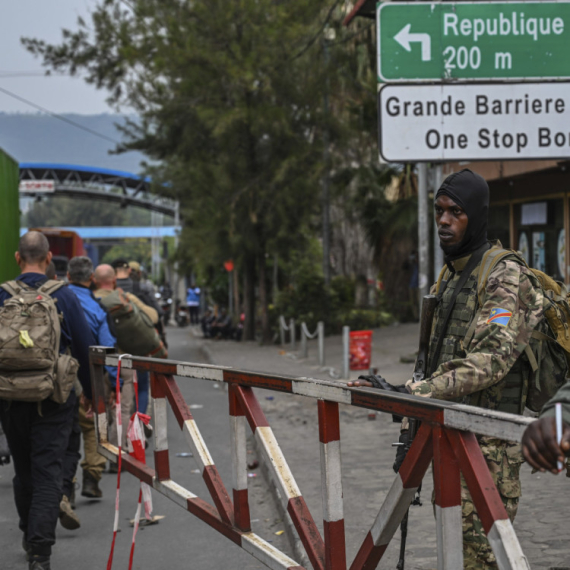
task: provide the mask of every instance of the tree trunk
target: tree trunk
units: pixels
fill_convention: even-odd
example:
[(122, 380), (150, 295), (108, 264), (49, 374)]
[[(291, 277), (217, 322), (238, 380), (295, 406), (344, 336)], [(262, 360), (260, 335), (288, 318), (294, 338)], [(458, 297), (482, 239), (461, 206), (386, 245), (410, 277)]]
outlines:
[(233, 284), (234, 306), (234, 311), (236, 315), (238, 322), (241, 315), (242, 309), (240, 303), (239, 284), (238, 271), (236, 266), (232, 273)]
[(259, 282), (259, 300), (261, 308), (262, 344), (267, 344), (271, 341), (269, 324), (268, 311), (267, 283), (266, 280), (266, 261), (265, 254), (262, 252), (259, 256), (258, 264)]
[(243, 270), (244, 278), (244, 289), (243, 293), (245, 318), (244, 327), (244, 340), (255, 340), (255, 257), (246, 254), (244, 261), (244, 266)]

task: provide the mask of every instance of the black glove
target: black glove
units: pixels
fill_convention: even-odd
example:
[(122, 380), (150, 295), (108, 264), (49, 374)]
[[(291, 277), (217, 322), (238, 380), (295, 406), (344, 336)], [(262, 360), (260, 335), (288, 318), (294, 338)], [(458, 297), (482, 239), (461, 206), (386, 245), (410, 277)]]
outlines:
[(403, 430), (399, 437), (399, 443), (402, 444), (397, 447), (396, 455), (393, 467), (394, 472), (398, 473), (401, 466), (406, 456), (409, 445), (409, 435), (410, 435), (408, 430)]
[(405, 385), (400, 385), (396, 386), (392, 385), (386, 381), (383, 377), (376, 375), (362, 375), (357, 378), (372, 383), (374, 388), (381, 389), (388, 391), (409, 394), (409, 393)]

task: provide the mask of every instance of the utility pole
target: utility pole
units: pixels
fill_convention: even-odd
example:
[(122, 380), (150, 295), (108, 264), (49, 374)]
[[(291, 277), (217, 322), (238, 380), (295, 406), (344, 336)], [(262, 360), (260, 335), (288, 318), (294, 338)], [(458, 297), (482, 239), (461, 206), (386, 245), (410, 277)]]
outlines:
[(323, 237), (323, 272), (325, 283), (328, 287), (331, 279), (330, 262), (330, 205), (329, 172), (330, 168), (329, 149), (329, 132), (328, 128), (329, 106), (329, 80), (328, 76), (329, 70), (330, 57), (328, 45), (328, 41), (335, 39), (335, 30), (331, 28), (325, 28), (323, 39), (323, 46), (325, 70), (326, 75), (325, 80), (325, 86), (323, 98), (323, 114), (325, 123), (323, 131), (323, 154), (324, 172), (322, 184)]
[(429, 259), (429, 214), (428, 183), (428, 168), (426, 163), (418, 163), (418, 232), (419, 282), (420, 308), (423, 297), (429, 293), (429, 268), (430, 264)]
[[(434, 222), (434, 278), (436, 280), (443, 265), (443, 252), (439, 244), (439, 238), (437, 226)], [(433, 179), (434, 181), (434, 204), (435, 200), (436, 194), (443, 181), (443, 168), (442, 164), (438, 164), (433, 167), (434, 173)]]

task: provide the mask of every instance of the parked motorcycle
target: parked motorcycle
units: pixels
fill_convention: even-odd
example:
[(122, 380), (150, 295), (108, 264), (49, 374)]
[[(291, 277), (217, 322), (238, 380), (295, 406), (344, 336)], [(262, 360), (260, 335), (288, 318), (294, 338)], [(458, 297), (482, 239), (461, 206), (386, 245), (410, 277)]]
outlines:
[(187, 327), (190, 323), (190, 314), (189, 309), (187, 305), (183, 304), (178, 300), (176, 304), (175, 315), (175, 321), (179, 327)]
[(158, 292), (154, 294), (162, 311), (162, 319), (165, 327), (169, 324), (171, 318), (172, 312), (172, 305), (173, 301), (171, 296), (167, 296), (164, 292)]

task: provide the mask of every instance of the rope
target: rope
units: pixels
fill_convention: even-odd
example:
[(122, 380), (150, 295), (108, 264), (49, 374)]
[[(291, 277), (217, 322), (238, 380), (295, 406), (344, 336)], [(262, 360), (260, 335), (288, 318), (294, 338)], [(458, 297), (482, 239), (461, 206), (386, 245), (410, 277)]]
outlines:
[(285, 319), (283, 315), (282, 314), (279, 318), (280, 325), (283, 330), (288, 331), (289, 331), (289, 328), (286, 323)]
[(319, 330), (319, 327), (317, 327), (316, 331), (311, 335), (308, 330), (307, 326), (305, 322), (304, 321), (301, 325), (302, 330), (306, 337), (310, 339), (316, 338), (318, 334)]
[(116, 394), (115, 411), (115, 419), (117, 426), (117, 432), (118, 460), (117, 467), (118, 471), (117, 476), (117, 483), (115, 507), (115, 513), (113, 531), (113, 536), (111, 548), (107, 566), (107, 570), (112, 570), (112, 565), (115, 545), (119, 521), (119, 510), (120, 488), (122, 461), (122, 427), (121, 404), (120, 375), (122, 358), (132, 356), (128, 354), (121, 354), (118, 358), (117, 372), (115, 390)]
[[(119, 521), (120, 487), (122, 460), (122, 425), (121, 406), (120, 383), (121, 361), (123, 357), (130, 357), (130, 354), (121, 354), (118, 359), (116, 383), (116, 396), (115, 411), (117, 426), (118, 450), (116, 502), (115, 500), (115, 513), (112, 544), (107, 566), (107, 570), (111, 570)], [(128, 428), (127, 435), (129, 454), (142, 462), (146, 463), (145, 455), (143, 430), (141, 422), (149, 424), (150, 416), (136, 411), (131, 418)], [(139, 526), (142, 502), (144, 497), (145, 515), (147, 519), (151, 519), (152, 503), (150, 489), (146, 484), (141, 482), (133, 532), (129, 562), (129, 570), (132, 570), (136, 537)], [(137, 411), (138, 409), (138, 381), (136, 371), (133, 369), (133, 379)]]

